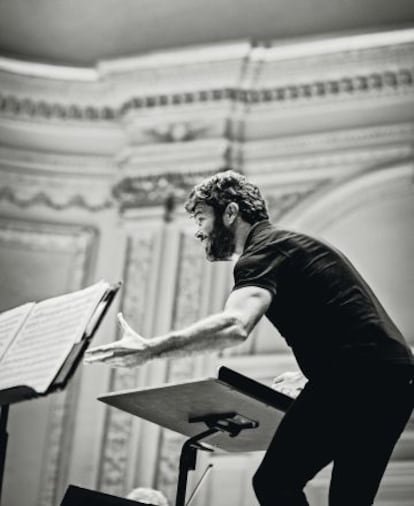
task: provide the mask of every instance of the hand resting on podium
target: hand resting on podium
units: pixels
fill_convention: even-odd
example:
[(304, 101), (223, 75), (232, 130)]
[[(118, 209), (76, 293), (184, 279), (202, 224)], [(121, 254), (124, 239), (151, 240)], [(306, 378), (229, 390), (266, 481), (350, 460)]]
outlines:
[(299, 371), (293, 372), (286, 372), (274, 378), (272, 383), (271, 388), (287, 395), (295, 399), (303, 389), (307, 381), (306, 377)]

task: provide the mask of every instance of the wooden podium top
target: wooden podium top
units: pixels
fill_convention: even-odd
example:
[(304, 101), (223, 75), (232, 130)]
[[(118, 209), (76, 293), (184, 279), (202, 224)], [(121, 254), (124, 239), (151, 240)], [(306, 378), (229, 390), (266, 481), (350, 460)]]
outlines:
[(204, 422), (190, 423), (189, 418), (233, 412), (258, 423), (258, 428), (242, 430), (235, 438), (224, 432), (220, 432), (211, 436), (208, 440), (203, 441), (210, 446), (233, 452), (266, 450), (284, 413), (292, 402), (291, 398), (225, 367), (221, 367), (218, 378), (209, 378), (174, 384), (167, 384), (154, 388), (145, 388), (111, 393), (98, 397), (102, 402), (169, 429), (190, 437), (200, 434), (208, 428)]

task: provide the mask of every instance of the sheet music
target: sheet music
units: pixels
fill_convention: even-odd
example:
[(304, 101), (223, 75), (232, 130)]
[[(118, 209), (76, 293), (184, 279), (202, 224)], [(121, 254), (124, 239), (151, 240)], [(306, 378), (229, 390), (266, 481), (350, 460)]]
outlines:
[(35, 304), (33, 303), (28, 303), (4, 312), (0, 315), (0, 360), (10, 345), (14, 338), (26, 319), (29, 313)]
[(7, 354), (0, 364), (0, 389), (23, 385), (30, 386), (40, 393), (46, 391), (64, 362), (74, 344), (80, 341), (89, 320), (109, 286), (106, 282), (102, 281), (88, 288), (75, 292), (43, 301), (35, 305), (33, 310), (17, 337), (10, 346)]

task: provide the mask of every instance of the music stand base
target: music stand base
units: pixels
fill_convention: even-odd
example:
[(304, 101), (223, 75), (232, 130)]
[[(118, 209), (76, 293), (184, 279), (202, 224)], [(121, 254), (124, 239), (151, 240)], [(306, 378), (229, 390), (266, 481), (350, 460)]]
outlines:
[(211, 414), (189, 419), (190, 423), (204, 422), (207, 426), (208, 430), (190, 438), (183, 444), (180, 457), (178, 482), (177, 487), (176, 502), (175, 506), (185, 506), (187, 484), (189, 471), (195, 470), (196, 462), (197, 450), (214, 451), (210, 449), (199, 444), (200, 441), (218, 432), (224, 432), (228, 433), (230, 437), (236, 437), (242, 430), (249, 429), (253, 429), (258, 427), (258, 422), (248, 419), (232, 411), (231, 413)]

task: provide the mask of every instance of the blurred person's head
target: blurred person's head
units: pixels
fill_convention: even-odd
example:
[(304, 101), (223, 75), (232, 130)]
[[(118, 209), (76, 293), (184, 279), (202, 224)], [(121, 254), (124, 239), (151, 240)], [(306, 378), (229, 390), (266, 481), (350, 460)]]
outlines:
[(156, 506), (169, 506), (167, 499), (162, 492), (151, 488), (139, 487), (134, 489), (127, 495), (127, 499), (134, 500), (146, 504), (150, 504)]

